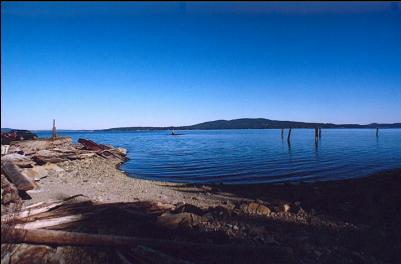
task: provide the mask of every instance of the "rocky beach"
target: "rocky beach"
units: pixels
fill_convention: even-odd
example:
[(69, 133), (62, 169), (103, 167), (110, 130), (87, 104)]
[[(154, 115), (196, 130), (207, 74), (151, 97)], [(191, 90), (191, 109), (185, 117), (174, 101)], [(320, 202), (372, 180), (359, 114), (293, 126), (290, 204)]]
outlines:
[[(129, 177), (118, 168), (126, 159), (126, 150), (98, 144), (84, 139), (75, 145), (70, 138), (58, 138), (17, 141), (12, 141), (6, 155), (2, 155), (2, 205), (2, 263), (400, 263), (401, 237), (401, 170), (391, 170), (359, 178), (326, 182), (282, 184), (224, 185), (203, 185), (159, 182)], [(25, 185), (14, 184), (11, 173), (27, 178)]]

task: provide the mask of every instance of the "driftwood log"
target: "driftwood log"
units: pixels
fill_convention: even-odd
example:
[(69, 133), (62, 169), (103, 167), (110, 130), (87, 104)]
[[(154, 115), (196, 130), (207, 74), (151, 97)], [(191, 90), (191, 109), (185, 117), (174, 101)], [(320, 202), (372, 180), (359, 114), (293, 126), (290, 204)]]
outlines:
[(185, 261), (165, 254), (162, 252), (146, 247), (140, 245), (132, 249), (127, 250), (126, 252), (122, 252), (118, 250), (115, 251), (119, 257), (124, 264), (131, 264), (135, 263), (142, 264), (156, 264), (160, 263), (167, 264), (191, 264), (192, 262)]
[(86, 219), (93, 214), (89, 213), (86, 213), (84, 214), (71, 215), (60, 217), (47, 219), (43, 219), (31, 222), (26, 223), (16, 224), (15, 227), (17, 229), (22, 229), (26, 230), (31, 229), (38, 229), (45, 228), (62, 225), (63, 224), (69, 224), (74, 222), (81, 221)]
[(18, 190), (27, 191), (27, 190), (31, 190), (35, 188), (35, 185), (33, 181), (29, 178), (21, 173), (19, 169), (13, 162), (9, 161), (3, 161), (1, 165), (3, 171), (6, 176), (9, 180), (11, 182), (15, 185)]
[(78, 143), (82, 144), (86, 150), (98, 151), (102, 151), (108, 149), (106, 146), (102, 145), (100, 145), (90, 140), (86, 139), (84, 139), (80, 138), (79, 140), (78, 138)]
[(65, 203), (66, 202), (58, 202), (39, 208), (29, 208), (21, 212), (14, 214), (9, 215), (7, 214), (1, 216), (1, 221), (5, 221), (9, 219), (18, 220), (20, 220), (24, 218), (29, 217), (40, 214), (46, 212), (47, 212)]
[(196, 243), (184, 241), (178, 241), (159, 239), (132, 237), (110, 235), (92, 234), (40, 229), (23, 229), (11, 228), (8, 230), (2, 230), (1, 243), (18, 243), (41, 244), (60, 246), (85, 246), (115, 248), (133, 248), (139, 245), (150, 247), (157, 250), (168, 250), (176, 252), (190, 250), (194, 250), (200, 254), (204, 253), (217, 254), (255, 254), (275, 256), (287, 256), (292, 254), (292, 249), (287, 247), (277, 246), (261, 246), (230, 244), (216, 244)]

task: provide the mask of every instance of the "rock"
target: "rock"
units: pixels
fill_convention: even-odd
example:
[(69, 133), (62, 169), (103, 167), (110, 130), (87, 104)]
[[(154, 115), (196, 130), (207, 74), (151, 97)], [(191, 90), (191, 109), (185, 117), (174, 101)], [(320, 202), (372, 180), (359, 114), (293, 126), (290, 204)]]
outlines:
[(48, 157), (55, 157), (60, 155), (59, 153), (45, 149), (44, 150), (40, 150), (35, 153), (35, 155), (39, 156)]
[(48, 163), (42, 166), (43, 167), (47, 170), (53, 171), (58, 173), (66, 171), (57, 165), (52, 163)]
[(36, 181), (40, 180), (40, 179), (48, 176), (48, 172), (44, 167), (40, 166), (35, 166), (32, 168), (27, 168), (23, 169), (21, 173), (24, 175), (33, 179)]
[(270, 215), (271, 211), (269, 208), (263, 205), (259, 205), (258, 210), (257, 208), (257, 212), (259, 215), (263, 215), (267, 216)]
[(189, 204), (184, 204), (176, 207), (176, 209), (172, 212), (175, 213), (181, 213), (186, 212), (195, 214), (199, 215), (203, 215), (205, 212), (205, 210), (196, 206)]
[(116, 149), (121, 155), (126, 156), (127, 154), (127, 149), (119, 147), (120, 148), (116, 148)]
[(211, 186), (203, 185), (201, 188), (205, 191), (210, 191), (208, 192), (212, 191), (213, 188)]
[(244, 207), (246, 212), (249, 214), (257, 214), (257, 210), (259, 206), (259, 204), (255, 202), (252, 202), (250, 203)]
[(184, 212), (184, 213), (173, 214), (169, 213), (165, 213), (159, 216), (157, 220), (157, 224), (164, 226), (170, 229), (174, 229), (178, 227), (180, 225), (191, 226), (195, 226), (206, 220), (202, 217), (192, 213), (188, 213)]
[(24, 155), (23, 155), (16, 153), (10, 153), (12, 154), (7, 154), (1, 157), (1, 161), (27, 161), (30, 159)]
[(1, 145), (1, 155), (3, 155), (7, 154), (9, 149), (10, 145)]
[(29, 263), (46, 263), (48, 259), (55, 251), (56, 250), (48, 246), (38, 245), (18, 244), (20, 245), (16, 246), (11, 255), (10, 263), (19, 263), (23, 264), (24, 263), (28, 264)]
[(217, 206), (215, 207), (209, 207), (208, 211), (211, 212), (214, 216), (225, 217), (230, 217), (232, 214), (232, 210), (229, 208), (222, 206)]
[(33, 153), (40, 150), (51, 149), (56, 147), (60, 147), (65, 145), (70, 146), (72, 143), (72, 139), (68, 137), (62, 138), (64, 137), (61, 137), (54, 140), (46, 139), (28, 140), (12, 142), (10, 146), (10, 152), (14, 150), (11, 149), (19, 148), (26, 153)]
[(41, 179), (42, 178), (49, 176), (50, 173), (57, 173), (64, 172), (64, 169), (61, 168), (55, 164), (47, 163), (45, 165), (41, 166), (35, 166), (32, 168), (26, 168), (22, 170), (22, 173), (26, 176), (30, 177), (36, 180), (37, 181)]
[(289, 204), (284, 204), (283, 207), (283, 212), (287, 213), (288, 212), (289, 212), (291, 208)]
[(252, 215), (261, 215), (266, 216), (270, 215), (271, 211), (268, 207), (259, 203), (253, 202), (250, 203), (241, 205), (241, 209), (244, 213)]

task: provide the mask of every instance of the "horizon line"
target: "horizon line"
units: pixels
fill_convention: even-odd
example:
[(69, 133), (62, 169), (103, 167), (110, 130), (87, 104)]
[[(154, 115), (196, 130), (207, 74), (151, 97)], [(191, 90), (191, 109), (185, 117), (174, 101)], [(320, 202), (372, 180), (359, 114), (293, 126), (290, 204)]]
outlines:
[[(258, 119), (262, 119), (274, 121), (286, 122), (290, 122), (313, 123), (323, 124), (344, 125), (359, 125), (363, 126), (375, 124), (381, 125), (386, 124), (397, 124), (401, 123), (401, 121), (389, 123), (390, 122), (383, 123), (373, 122), (365, 124), (355, 123), (343, 123), (321, 122), (299, 121), (287, 120), (283, 120), (271, 119), (260, 117), (258, 118), (246, 118), (224, 119), (218, 119), (197, 123), (190, 125), (186, 125), (176, 126), (172, 125), (168, 126), (133, 126), (131, 125), (127, 126), (123, 126), (104, 128), (91, 129), (83, 128), (78, 129), (60, 128), (56, 129), (59, 130), (66, 130), (77, 131), (84, 130), (89, 131), (102, 130), (122, 128), (128, 128), (132, 127), (139, 128), (168, 128), (187, 127), (209, 122), (222, 121), (230, 121), (244, 119), (251, 119), (253, 120)], [(50, 131), (53, 129), (35, 129), (21, 128), (1, 127), (1, 129), (10, 129), (21, 130), (42, 131)]]

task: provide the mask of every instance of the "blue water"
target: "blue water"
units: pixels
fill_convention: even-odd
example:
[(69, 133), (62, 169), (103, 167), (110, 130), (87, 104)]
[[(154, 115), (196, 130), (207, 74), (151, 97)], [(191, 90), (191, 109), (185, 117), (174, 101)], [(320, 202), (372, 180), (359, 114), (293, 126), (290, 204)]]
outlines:
[[(170, 136), (168, 131), (124, 132), (61, 132), (59, 135), (72, 137), (75, 142), (80, 138), (86, 138), (104, 144), (127, 148), (129, 160), (120, 168), (133, 177), (175, 182), (228, 183), (248, 183), (329, 180), (362, 176), (386, 169), (401, 168), (401, 129), (381, 129), (377, 138), (374, 129), (323, 129), (321, 139), (316, 147), (314, 139), (314, 131), (310, 129), (292, 129), (291, 144), (286, 143), (287, 130), (282, 140), (279, 129), (265, 130), (207, 130), (178, 131), (184, 135), (176, 136)], [(38, 132), (39, 137), (50, 137), (50, 132)]]

